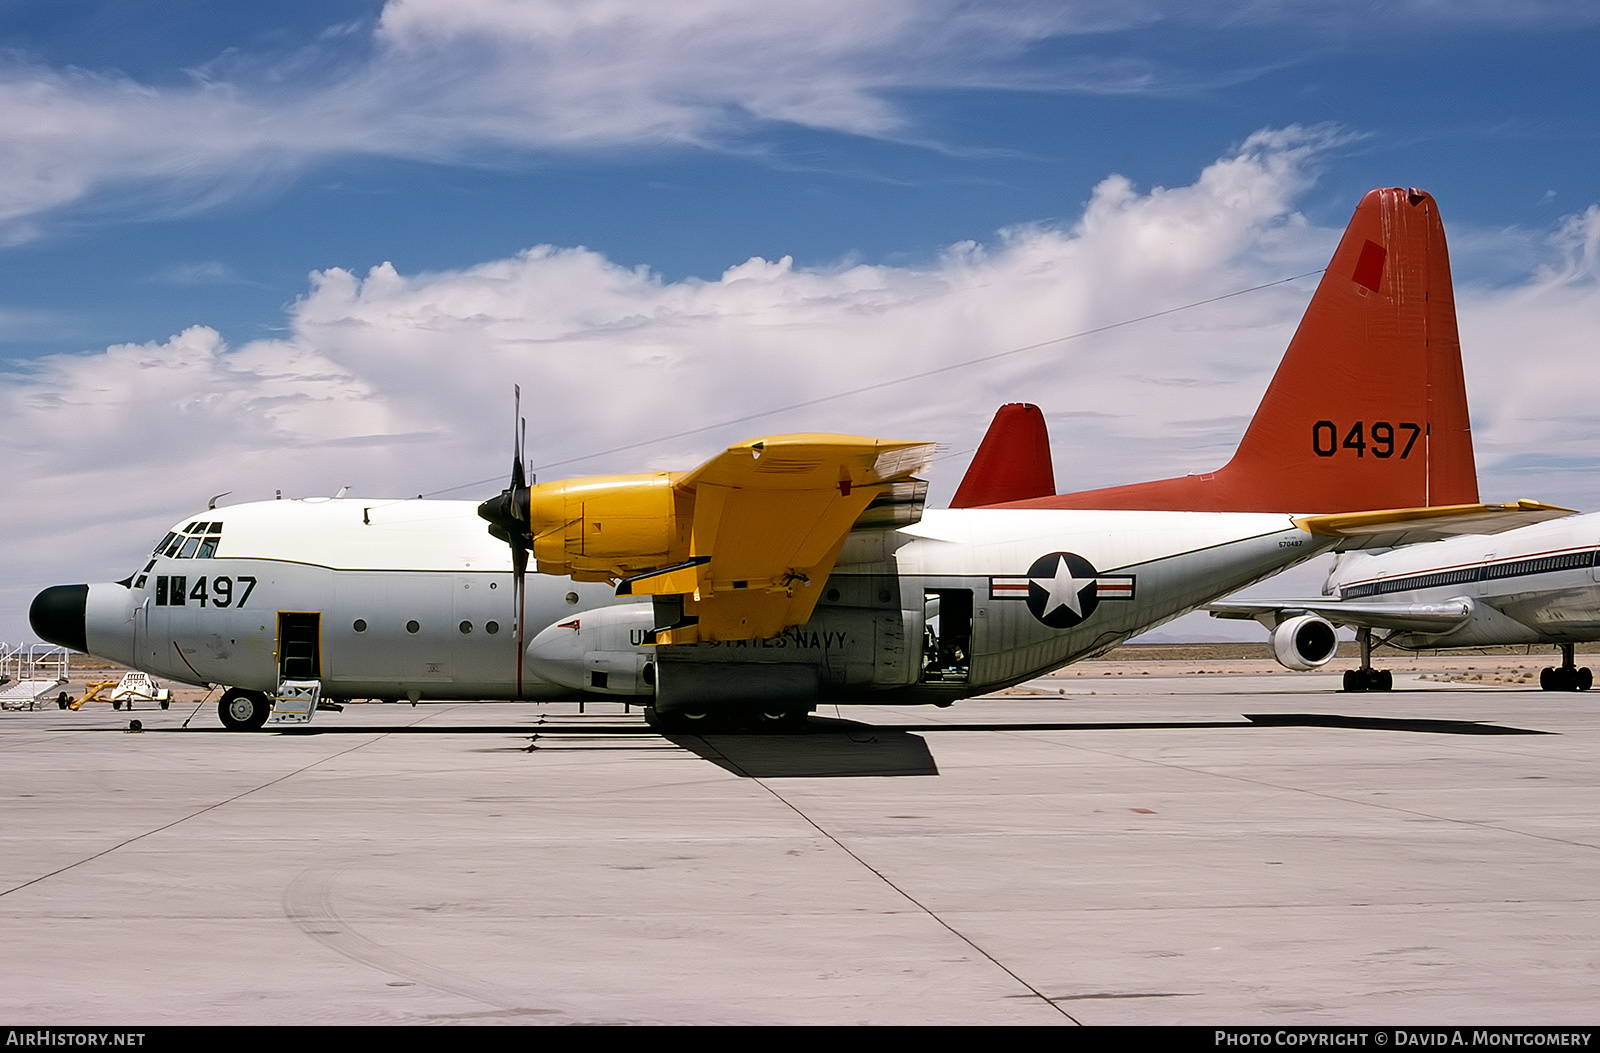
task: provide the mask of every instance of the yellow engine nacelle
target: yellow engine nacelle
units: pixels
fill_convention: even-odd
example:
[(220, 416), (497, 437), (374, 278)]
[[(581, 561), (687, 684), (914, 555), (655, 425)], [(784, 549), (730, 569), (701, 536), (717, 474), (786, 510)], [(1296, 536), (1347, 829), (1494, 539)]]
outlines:
[(529, 488), (529, 520), (533, 554), (539, 572), (588, 581), (624, 578), (687, 558), (693, 515), (693, 498), (676, 490), (673, 485), (684, 473), (661, 472), (643, 475), (597, 476), (537, 484)]

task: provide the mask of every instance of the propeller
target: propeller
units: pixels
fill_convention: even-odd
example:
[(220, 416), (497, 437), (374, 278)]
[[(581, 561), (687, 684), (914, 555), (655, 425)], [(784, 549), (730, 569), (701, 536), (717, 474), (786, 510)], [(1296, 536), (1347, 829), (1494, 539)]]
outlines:
[(524, 459), (526, 424), (520, 413), (520, 385), (514, 385), (514, 455), (509, 485), (497, 496), (480, 503), (478, 515), (489, 523), (489, 534), (509, 544), (512, 553), (514, 625), (517, 651), (517, 690), (520, 698), (523, 691), (523, 668), (525, 641), (525, 583), (531, 545), (531, 538), (528, 520), (529, 488)]

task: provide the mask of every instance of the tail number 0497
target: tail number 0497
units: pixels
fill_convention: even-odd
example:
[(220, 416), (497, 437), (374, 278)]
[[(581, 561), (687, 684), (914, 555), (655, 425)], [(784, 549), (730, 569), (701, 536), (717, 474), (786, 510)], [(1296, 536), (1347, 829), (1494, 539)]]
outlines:
[(1397, 455), (1401, 459), (1407, 459), (1423, 429), (1420, 425), (1410, 422), (1391, 423), (1387, 421), (1355, 422), (1345, 431), (1341, 440), (1339, 426), (1328, 420), (1319, 420), (1312, 426), (1312, 445), (1317, 457), (1332, 457), (1343, 451), (1353, 451), (1356, 457), (1364, 457), (1368, 452), (1380, 459), (1387, 459)]

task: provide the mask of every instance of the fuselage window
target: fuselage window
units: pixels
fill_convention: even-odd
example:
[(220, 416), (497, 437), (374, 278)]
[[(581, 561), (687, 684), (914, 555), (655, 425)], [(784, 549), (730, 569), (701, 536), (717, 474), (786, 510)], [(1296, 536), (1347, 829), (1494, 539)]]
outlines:
[(459, 629), (462, 634), (471, 634), (473, 627), (471, 621), (462, 621), (459, 626)]
[(356, 619), (353, 624), (353, 628), (356, 633), (364, 633), (367, 628), (367, 622), (363, 619)]
[(579, 599), (579, 595), (575, 592), (568, 592), (565, 597), (565, 602), (569, 605), (574, 605), (578, 603)]
[(498, 634), (500, 627), (497, 621), (490, 620), (485, 625), (485, 630), (488, 634), (493, 635)]
[(420, 630), (420, 624), (415, 620), (411, 620), (406, 623), (406, 631), (411, 634), (417, 634)]

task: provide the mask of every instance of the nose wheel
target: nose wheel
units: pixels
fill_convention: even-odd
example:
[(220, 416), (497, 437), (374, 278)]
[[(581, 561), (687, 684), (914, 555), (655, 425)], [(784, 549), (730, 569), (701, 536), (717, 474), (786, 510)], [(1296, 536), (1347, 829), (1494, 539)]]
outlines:
[(219, 701), (218, 711), (222, 724), (230, 731), (251, 731), (260, 729), (265, 723), (272, 709), (272, 702), (264, 693), (233, 688), (228, 690)]

